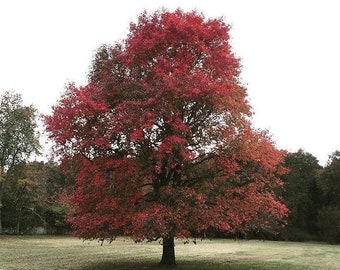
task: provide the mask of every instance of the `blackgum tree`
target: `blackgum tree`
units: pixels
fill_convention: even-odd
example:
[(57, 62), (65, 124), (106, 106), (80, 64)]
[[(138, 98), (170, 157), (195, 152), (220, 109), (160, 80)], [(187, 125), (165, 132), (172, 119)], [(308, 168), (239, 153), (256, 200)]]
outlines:
[(283, 218), (287, 211), (273, 191), (282, 184), (279, 177), (285, 170), (280, 165), (283, 160), (284, 153), (276, 149), (266, 133), (252, 129), (250, 121), (251, 110), (246, 98), (246, 89), (239, 81), (240, 63), (232, 52), (229, 42), (229, 27), (220, 19), (205, 19), (202, 14), (177, 10), (173, 12), (162, 10), (152, 14), (142, 13), (137, 22), (130, 25), (130, 33), (124, 42), (99, 48), (93, 62), (89, 83), (83, 87), (70, 86), (54, 108), (51, 116), (46, 117), (47, 128), (56, 143), (56, 147), (64, 165), (70, 162), (76, 172), (76, 184), (70, 202), (74, 208), (69, 217), (77, 236), (87, 239), (110, 239), (118, 235), (130, 235), (136, 240), (148, 240), (163, 239), (163, 253), (161, 265), (175, 265), (174, 237), (187, 238), (193, 233), (201, 233), (210, 228), (226, 233), (259, 229)]

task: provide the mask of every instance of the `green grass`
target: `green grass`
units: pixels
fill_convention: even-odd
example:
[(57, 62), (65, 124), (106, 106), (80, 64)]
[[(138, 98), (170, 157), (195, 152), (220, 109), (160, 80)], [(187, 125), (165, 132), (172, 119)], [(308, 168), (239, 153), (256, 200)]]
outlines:
[[(159, 269), (158, 262), (160, 261), (162, 248), (158, 243), (143, 243), (135, 244), (130, 239), (119, 238), (111, 244), (106, 243), (102, 246), (96, 241), (86, 242), (70, 237), (32, 236), (0, 236), (0, 270), (32, 270), (61, 269), (84, 270), (141, 269)], [(332, 269), (340, 269), (340, 246), (315, 243), (303, 243), (260, 241), (206, 240), (197, 242), (197, 246), (191, 243), (185, 245), (180, 241), (176, 241), (176, 249), (177, 269), (191, 270), (196, 269), (249, 270), (279, 270)]]

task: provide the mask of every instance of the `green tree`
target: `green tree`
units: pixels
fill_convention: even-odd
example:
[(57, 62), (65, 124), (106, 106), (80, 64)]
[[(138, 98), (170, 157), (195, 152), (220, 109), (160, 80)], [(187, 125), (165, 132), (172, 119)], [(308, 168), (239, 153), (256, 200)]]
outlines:
[(68, 185), (66, 181), (68, 178), (59, 172), (55, 164), (49, 162), (47, 163), (35, 161), (27, 164), (23, 163), (15, 166), (11, 174), (7, 175), (7, 181), (3, 201), (3, 215), (4, 213), (3, 223), (7, 230), (13, 233), (20, 234), (30, 233), (34, 232), (36, 228), (42, 227), (46, 233), (61, 233), (68, 228), (65, 219), (68, 208), (58, 200), (60, 196)]
[(318, 210), (320, 203), (319, 192), (316, 183), (318, 173), (322, 167), (318, 163), (318, 159), (311, 154), (300, 149), (297, 152), (289, 154), (285, 159), (285, 166), (290, 168), (290, 173), (283, 176), (282, 178), (285, 183), (285, 192), (283, 195), (285, 203), (290, 210), (290, 214), (287, 221), (288, 223), (283, 232), (283, 238), (290, 240), (307, 240), (312, 235), (316, 233), (316, 222)]
[(37, 124), (36, 123), (37, 110), (32, 106), (24, 106), (21, 95), (8, 91), (0, 96), (0, 235), (3, 231), (2, 226), (2, 216), (1, 211), (3, 206), (2, 203), (8, 176), (13, 170), (16, 165), (26, 160), (34, 153), (38, 153), (39, 145), (38, 135), (36, 131)]
[(45, 178), (44, 183), (46, 187), (46, 197), (42, 206), (41, 205), (47, 226), (47, 232), (53, 234), (62, 234), (66, 233), (70, 231), (70, 227), (66, 220), (66, 216), (70, 209), (65, 203), (63, 203), (62, 199), (69, 194), (69, 190), (72, 188), (73, 182), (73, 178), (72, 174), (67, 173), (63, 173), (54, 162), (49, 162), (47, 163), (43, 163), (43, 173)]
[(340, 151), (335, 151), (329, 158), (326, 166), (321, 173), (318, 179), (318, 185), (322, 192), (323, 197), (323, 201), (324, 201), (326, 205), (340, 207)]
[(322, 240), (332, 243), (340, 243), (340, 151), (335, 151), (330, 157), (326, 166), (319, 175), (318, 180), (318, 186), (321, 191), (322, 201), (322, 207), (319, 211), (318, 220), (318, 224)]

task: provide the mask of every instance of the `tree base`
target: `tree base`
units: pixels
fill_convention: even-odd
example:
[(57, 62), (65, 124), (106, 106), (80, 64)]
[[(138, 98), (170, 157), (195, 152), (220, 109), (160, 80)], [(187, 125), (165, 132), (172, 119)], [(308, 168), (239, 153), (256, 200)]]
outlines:
[(175, 257), (175, 253), (174, 246), (175, 248), (174, 241), (174, 237), (170, 237), (168, 238), (164, 238), (163, 241), (163, 249), (162, 258), (160, 264), (162, 266), (175, 266), (176, 264)]

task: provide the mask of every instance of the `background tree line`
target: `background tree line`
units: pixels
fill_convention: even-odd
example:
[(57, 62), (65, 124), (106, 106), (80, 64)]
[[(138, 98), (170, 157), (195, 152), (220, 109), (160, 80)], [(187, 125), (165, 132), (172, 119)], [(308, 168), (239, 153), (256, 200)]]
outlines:
[(302, 150), (288, 155), (285, 160), (285, 165), (291, 169), (290, 173), (283, 176), (286, 191), (282, 195), (286, 205), (290, 210), (287, 222), (287, 226), (281, 231), (280, 236), (282, 239), (295, 241), (316, 240), (320, 240), (332, 243), (340, 243), (340, 152), (336, 151), (331, 155), (325, 167), (320, 166), (317, 159), (311, 154)]
[(38, 113), (34, 106), (28, 106), (24, 105), (21, 95), (16, 93), (7, 91), (2, 94), (0, 98), (0, 234), (5, 233), (17, 234), (34, 233), (38, 230), (49, 233), (59, 233), (64, 232), (67, 225), (64, 220), (67, 209), (59, 200), (59, 195), (67, 188), (67, 177), (60, 173), (55, 163), (49, 162), (43, 162), (31, 161), (33, 155), (38, 156), (40, 152), (38, 125)]
[(68, 207), (60, 201), (60, 196), (68, 186), (66, 176), (60, 173), (56, 165), (50, 162), (35, 162), (24, 163), (18, 164), (6, 177), (7, 183), (4, 190), (2, 215), (3, 231), (10, 234), (34, 234), (38, 233), (49, 234), (62, 234), (69, 233), (69, 227), (65, 220)]
[[(21, 234), (42, 232), (52, 234), (59, 234), (68, 233), (70, 229), (69, 225), (64, 220), (69, 209), (60, 200), (60, 196), (66, 192), (72, 185), (72, 176), (61, 173), (56, 164), (52, 162), (46, 162), (30, 161), (31, 154), (39, 152), (38, 135), (36, 131), (37, 127), (37, 113), (33, 106), (24, 106), (20, 95), (12, 92), (6, 92), (1, 96), (0, 121), (0, 161), (1, 165), (0, 192), (0, 233)], [(274, 228), (276, 233), (270, 231), (254, 232), (247, 237), (252, 237), (298, 241), (318, 240), (333, 243), (340, 243), (340, 152), (336, 151), (330, 156), (327, 164), (323, 167), (319, 165), (316, 157), (306, 151), (300, 150), (286, 156), (284, 164), (291, 171), (282, 177), (285, 184), (285, 190), (281, 194), (284, 202), (290, 211), (287, 221), (287, 225), (283, 228)]]

